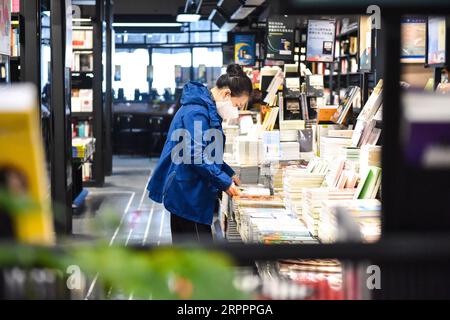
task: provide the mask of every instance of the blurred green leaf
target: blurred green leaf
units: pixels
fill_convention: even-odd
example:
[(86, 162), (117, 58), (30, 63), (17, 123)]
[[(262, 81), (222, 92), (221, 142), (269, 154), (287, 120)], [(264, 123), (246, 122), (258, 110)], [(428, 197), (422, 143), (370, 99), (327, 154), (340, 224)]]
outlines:
[(21, 196), (13, 195), (7, 190), (1, 187), (0, 192), (0, 210), (6, 213), (11, 215), (15, 215), (27, 212), (32, 209), (38, 208), (38, 206), (30, 197), (26, 196)]

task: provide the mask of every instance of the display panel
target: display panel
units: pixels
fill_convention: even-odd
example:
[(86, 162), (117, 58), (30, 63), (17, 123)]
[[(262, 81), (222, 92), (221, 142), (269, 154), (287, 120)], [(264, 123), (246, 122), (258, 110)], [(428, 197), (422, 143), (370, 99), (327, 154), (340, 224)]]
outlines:
[(11, 39), (10, 41), (11, 23), (11, 4), (10, 0), (0, 0), (0, 54), (10, 56), (10, 45)]
[(426, 63), (429, 65), (443, 65), (447, 63), (446, 54), (446, 40), (447, 36), (446, 31), (446, 21), (445, 17), (429, 17), (427, 25), (427, 56)]
[(251, 66), (255, 65), (256, 61), (256, 36), (253, 34), (236, 34), (234, 38), (234, 63), (246, 66)]
[(410, 17), (402, 19), (401, 27), (401, 63), (425, 63), (426, 43), (426, 19), (419, 17)]
[(372, 21), (371, 16), (361, 16), (359, 24), (359, 69), (363, 71), (371, 71), (372, 69)]
[(334, 53), (335, 35), (336, 24), (335, 20), (309, 20), (308, 22), (307, 45), (306, 60), (312, 62), (333, 62)]
[(266, 59), (277, 60), (293, 61), (294, 43), (294, 23), (287, 18), (271, 18), (268, 22), (267, 50)]

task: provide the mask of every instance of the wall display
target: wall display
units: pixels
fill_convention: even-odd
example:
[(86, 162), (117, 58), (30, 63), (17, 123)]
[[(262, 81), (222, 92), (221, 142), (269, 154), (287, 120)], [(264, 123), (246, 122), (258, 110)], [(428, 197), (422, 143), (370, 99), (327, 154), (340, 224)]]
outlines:
[(372, 21), (371, 16), (361, 16), (359, 26), (359, 69), (363, 71), (372, 71)]
[(308, 25), (307, 42), (306, 59), (307, 61), (316, 62), (333, 62), (335, 38), (336, 20), (309, 20)]
[(11, 0), (0, 0), (0, 54), (6, 55), (10, 55), (10, 45), (11, 39), (10, 41), (11, 23)]
[(429, 65), (442, 65), (446, 63), (446, 42), (447, 38), (446, 29), (446, 21), (445, 17), (429, 17), (427, 27), (427, 55), (426, 63)]
[(251, 66), (255, 65), (256, 61), (256, 36), (253, 34), (236, 34), (234, 37), (234, 63), (246, 66)]
[(268, 26), (267, 47), (266, 58), (273, 60), (282, 60), (291, 61), (293, 60), (294, 46), (294, 23), (288, 19), (279, 17), (280, 18), (270, 18), (268, 21)]
[(411, 17), (402, 19), (401, 28), (401, 63), (425, 63), (426, 43), (426, 19), (424, 18)]

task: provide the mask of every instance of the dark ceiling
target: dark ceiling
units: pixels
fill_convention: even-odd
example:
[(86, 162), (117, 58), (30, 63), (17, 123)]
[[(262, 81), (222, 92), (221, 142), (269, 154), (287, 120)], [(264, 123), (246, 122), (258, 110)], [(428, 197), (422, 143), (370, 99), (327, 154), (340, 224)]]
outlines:
[(153, 15), (176, 15), (179, 7), (184, 6), (186, 0), (114, 0), (114, 8), (115, 14), (124, 15), (122, 14), (130, 15), (134, 14)]
[[(114, 0), (114, 11), (116, 15), (156, 15), (167, 16), (169, 15), (175, 17), (179, 11), (185, 8), (186, 0)], [(241, 3), (249, 2), (250, 1), (236, 0), (224, 0), (220, 1), (216, 0), (195, 0), (196, 3), (201, 3), (200, 10), (200, 14), (202, 15), (202, 19), (208, 19), (212, 11), (217, 7), (218, 3), (221, 3), (224, 8), (237, 6)], [(261, 13), (262, 8), (258, 8), (251, 16), (254, 16)]]

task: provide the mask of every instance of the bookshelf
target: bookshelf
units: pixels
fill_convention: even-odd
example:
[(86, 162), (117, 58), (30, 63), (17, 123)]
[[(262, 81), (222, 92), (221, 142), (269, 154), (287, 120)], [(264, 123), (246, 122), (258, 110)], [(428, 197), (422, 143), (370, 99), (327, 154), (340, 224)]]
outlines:
[(104, 184), (104, 172), (102, 163), (103, 123), (102, 72), (102, 41), (98, 39), (101, 35), (102, 22), (97, 18), (100, 10), (91, 5), (81, 5), (81, 19), (73, 19), (71, 82), (71, 132), (73, 141), (87, 141), (93, 146), (88, 148), (91, 152), (88, 156), (79, 158), (73, 155), (72, 166), (74, 185), (73, 196), (74, 208), (80, 206), (87, 193), (84, 187), (94, 186), (99, 187)]
[[(299, 28), (300, 40), (298, 44), (300, 52), (304, 57), (298, 59), (302, 62), (310, 69), (313, 74), (320, 74), (324, 76), (324, 89), (329, 92), (329, 97), (327, 98), (328, 104), (337, 104), (341, 102), (347, 89), (352, 86), (357, 86), (362, 89), (361, 93), (362, 97), (361, 102), (363, 105), (367, 100), (370, 92), (375, 86), (381, 75), (375, 78), (375, 72), (364, 72), (359, 69), (359, 25), (358, 16), (345, 16), (336, 19), (336, 30), (334, 58), (332, 62), (325, 63), (323, 62), (312, 62), (306, 61), (305, 56), (307, 41), (307, 21)], [(302, 76), (300, 81), (304, 82), (304, 77)]]

